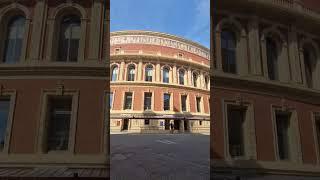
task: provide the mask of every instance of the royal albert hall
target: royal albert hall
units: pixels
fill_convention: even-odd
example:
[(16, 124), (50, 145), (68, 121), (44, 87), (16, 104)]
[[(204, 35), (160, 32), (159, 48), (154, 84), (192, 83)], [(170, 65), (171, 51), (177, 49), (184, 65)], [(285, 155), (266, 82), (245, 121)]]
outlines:
[(225, 0), (216, 2), (212, 17), (213, 46), (212, 69), (213, 81), (211, 91), (211, 110), (212, 114), (211, 135), (211, 166), (216, 175), (222, 174), (243, 177), (272, 176), (268, 179), (277, 179), (281, 176), (291, 176), (287, 179), (296, 179), (292, 176), (303, 176), (303, 180), (310, 176), (320, 176), (320, 170), (320, 23), (320, 1), (316, 0)]
[(111, 49), (110, 71), (111, 87), (110, 99), (111, 115), (110, 127), (111, 133), (123, 131), (130, 132), (140, 132), (144, 133), (153, 132), (160, 132), (166, 133), (170, 131), (170, 124), (173, 124), (174, 132), (181, 133), (185, 132), (198, 133), (209, 133), (210, 129), (209, 116), (210, 118), (209, 103), (210, 88), (209, 63), (210, 51), (203, 46), (191, 41), (175, 36), (163, 33), (144, 31), (120, 31), (111, 33), (110, 41)]

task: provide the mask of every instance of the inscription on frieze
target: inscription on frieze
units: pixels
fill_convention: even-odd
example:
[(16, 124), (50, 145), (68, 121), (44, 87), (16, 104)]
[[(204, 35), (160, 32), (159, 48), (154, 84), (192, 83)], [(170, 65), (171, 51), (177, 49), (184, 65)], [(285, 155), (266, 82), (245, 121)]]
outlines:
[(204, 49), (176, 40), (174, 40), (166, 38), (153, 36), (139, 35), (122, 35), (120, 36), (112, 36), (110, 39), (110, 44), (112, 45), (125, 44), (147, 44), (164, 46), (178, 49), (186, 51), (200, 56), (205, 58), (210, 59), (210, 57), (209, 52)]

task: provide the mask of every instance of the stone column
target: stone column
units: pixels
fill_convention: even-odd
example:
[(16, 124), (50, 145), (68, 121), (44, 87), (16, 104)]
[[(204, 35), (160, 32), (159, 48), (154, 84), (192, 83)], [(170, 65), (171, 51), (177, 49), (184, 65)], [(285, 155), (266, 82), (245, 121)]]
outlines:
[(240, 40), (238, 44), (237, 45), (237, 56), (236, 61), (237, 73), (240, 75), (244, 75), (244, 76), (248, 74), (248, 63), (247, 44), (247, 38), (246, 34), (241, 34)]
[(94, 0), (93, 2), (91, 14), (90, 29), (90, 39), (88, 44), (89, 50), (89, 60), (98, 61), (99, 57), (100, 47), (101, 34), (102, 20), (101, 22), (102, 12), (103, 10), (102, 5), (100, 1)]
[(251, 67), (250, 70), (251, 74), (256, 75), (262, 75), (261, 62), (261, 55), (260, 46), (258, 20), (255, 16), (249, 23), (248, 26), (249, 32), (248, 36), (249, 44), (249, 50), (250, 56), (249, 54)]
[(45, 61), (53, 61), (55, 56), (54, 55), (56, 51), (52, 48), (55, 46), (56, 43), (55, 36), (54, 30), (55, 31), (54, 23), (54, 19), (49, 18), (47, 21), (47, 28), (48, 34), (47, 41), (48, 46), (46, 50), (46, 57)]
[(184, 122), (185, 121), (181, 120), (179, 121), (180, 125), (179, 129), (180, 127), (179, 132), (183, 133), (184, 131)]
[(157, 62), (155, 71), (157, 72), (155, 72), (156, 76), (156, 82), (160, 82), (161, 81), (160, 76), (161, 78), (161, 71), (160, 64), (161, 63)]
[(137, 71), (137, 81), (142, 81), (143, 79), (142, 75), (143, 77), (143, 71), (142, 66), (143, 66), (141, 61), (139, 61)]
[(199, 80), (200, 78), (199, 86), (200, 88), (205, 89), (204, 75), (204, 72), (202, 71), (200, 71), (200, 75), (198, 76), (200, 76)]
[(192, 86), (192, 74), (190, 66), (187, 71), (188, 80), (187, 85)]
[(176, 64), (174, 64), (173, 69), (172, 78), (173, 76), (173, 84), (178, 84), (177, 79), (177, 69)]
[(35, 4), (33, 23), (33, 27), (37, 27), (36, 28), (32, 28), (32, 36), (30, 39), (30, 46), (32, 47), (30, 50), (30, 60), (33, 61), (39, 61), (42, 48), (42, 42), (44, 25), (45, 25), (45, 20), (44, 20), (46, 16), (45, 15), (47, 11), (47, 6), (46, 1), (37, 1), (36, 6)]
[(125, 66), (125, 62), (121, 62), (120, 66), (119, 75), (119, 80), (122, 81), (124, 80), (124, 74)]
[(215, 49), (216, 57), (215, 61), (216, 60), (217, 71), (221, 71), (221, 72), (223, 71), (222, 66), (222, 62), (221, 47), (221, 33), (220, 31), (216, 31), (216, 47)]
[(301, 71), (300, 67), (299, 54), (299, 50), (298, 46), (297, 37), (298, 36), (295, 27), (291, 27), (288, 38), (289, 40), (289, 62), (291, 70), (291, 79), (293, 82), (294, 83), (302, 83)]
[(307, 87), (306, 75), (305, 72), (306, 74), (305, 69), (305, 65), (303, 59), (304, 61), (304, 56), (303, 49), (299, 49), (299, 57), (301, 62), (302, 60), (301, 66), (301, 70), (302, 78), (301, 76), (303, 83), (303, 85)]

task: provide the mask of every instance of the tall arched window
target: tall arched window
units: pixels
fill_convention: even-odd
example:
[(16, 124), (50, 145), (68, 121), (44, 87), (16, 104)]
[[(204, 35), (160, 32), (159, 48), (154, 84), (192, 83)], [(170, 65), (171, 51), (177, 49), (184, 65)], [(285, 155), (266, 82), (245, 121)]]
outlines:
[(303, 48), (304, 61), (305, 75), (306, 83), (309, 88), (312, 88), (313, 86), (313, 73), (315, 65), (316, 57), (316, 56), (312, 48), (312, 47), (307, 46)]
[(180, 85), (184, 85), (185, 71), (182, 69), (180, 69), (179, 72), (179, 83)]
[(222, 66), (223, 72), (236, 74), (236, 37), (234, 33), (228, 30), (223, 30), (221, 33), (221, 50), (222, 62)]
[(127, 76), (127, 80), (130, 81), (134, 81), (135, 79), (135, 66), (134, 65), (130, 65), (128, 68)]
[(4, 60), (5, 63), (15, 63), (19, 61), (21, 56), (23, 40), (24, 39), (25, 27), (25, 17), (21, 16), (16, 16), (10, 20), (7, 27), (8, 27), (7, 32), (5, 43)]
[(209, 89), (209, 77), (207, 75), (205, 78), (205, 88), (208, 89)]
[(271, 38), (269, 37), (267, 38), (266, 39), (266, 44), (267, 62), (268, 72), (268, 76), (270, 80), (278, 80), (278, 54), (276, 42)]
[(81, 21), (79, 17), (77, 16), (67, 16), (62, 19), (60, 26), (60, 37), (59, 44), (58, 61), (70, 62), (74, 62), (78, 61), (78, 56), (80, 40), (81, 28)]
[(192, 77), (193, 81), (193, 85), (194, 87), (198, 87), (198, 74), (194, 72), (192, 76), (193, 78)]
[(168, 67), (164, 67), (163, 70), (163, 83), (169, 83), (169, 71), (170, 71)]
[(115, 66), (112, 68), (111, 81), (116, 81), (118, 77), (118, 66)]
[(153, 69), (152, 65), (147, 65), (145, 68), (145, 81), (152, 82), (153, 70)]

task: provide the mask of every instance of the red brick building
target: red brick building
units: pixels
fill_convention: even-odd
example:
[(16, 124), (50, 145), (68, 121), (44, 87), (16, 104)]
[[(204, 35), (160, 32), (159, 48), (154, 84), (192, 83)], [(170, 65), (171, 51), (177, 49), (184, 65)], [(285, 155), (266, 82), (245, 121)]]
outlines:
[(76, 173), (80, 176), (91, 176), (92, 171), (97, 176), (107, 176), (106, 168), (108, 164), (108, 138), (105, 126), (106, 107), (105, 103), (108, 71), (106, 63), (109, 48), (108, 43), (102, 43), (109, 41), (108, 36), (109, 27), (107, 22), (109, 12), (105, 11), (104, 1), (97, 0), (93, 1), (81, 0), (76, 1), (62, 0), (20, 0), (16, 1), (0, 0), (0, 7), (0, 156), (1, 176), (71, 176)]
[(179, 37), (162, 33), (143, 31), (121, 31), (121, 32), (111, 32), (111, 76), (111, 122), (110, 127), (112, 132), (122, 131), (137, 132), (168, 132), (170, 128), (170, 122), (174, 123), (174, 128), (180, 132), (198, 132), (209, 133), (210, 122), (209, 121), (209, 93), (210, 89), (209, 68), (209, 50), (201, 45)]
[(214, 41), (212, 68), (213, 82), (211, 98), (212, 121), (211, 132), (212, 136), (211, 151), (211, 166), (216, 175), (221, 174), (233, 176), (234, 174), (245, 177), (255, 176), (286, 175), (320, 176), (320, 170), (320, 66), (319, 11), (320, 5), (318, 1), (307, 0), (303, 1), (295, 0), (237, 1), (225, 0), (218, 1), (215, 8), (216, 12), (213, 18), (212, 28)]

